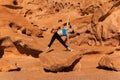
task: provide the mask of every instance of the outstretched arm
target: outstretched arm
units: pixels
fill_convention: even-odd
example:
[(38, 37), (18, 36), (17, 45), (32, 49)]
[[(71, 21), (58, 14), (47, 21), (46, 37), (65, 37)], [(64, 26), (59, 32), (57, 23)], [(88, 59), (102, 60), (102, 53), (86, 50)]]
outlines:
[[(70, 25), (70, 16), (68, 16), (67, 26), (67, 30), (68, 30)], [(68, 45), (70, 46), (69, 34), (69, 32), (67, 31), (67, 37)]]

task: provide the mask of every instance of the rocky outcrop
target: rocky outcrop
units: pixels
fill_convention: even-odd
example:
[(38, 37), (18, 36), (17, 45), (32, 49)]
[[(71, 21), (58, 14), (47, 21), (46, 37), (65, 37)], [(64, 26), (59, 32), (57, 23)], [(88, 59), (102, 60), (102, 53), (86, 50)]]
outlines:
[[(12, 47), (16, 48), (19, 53), (22, 54), (32, 55), (34, 57), (38, 57), (39, 53), (41, 53), (41, 48), (40, 50), (41, 46), (39, 45), (43, 45), (39, 42), (39, 39), (35, 38), (31, 38), (23, 35), (12, 33), (13, 32), (8, 29), (3, 29), (1, 32), (1, 34), (3, 38), (1, 40), (1, 45), (0, 46), (3, 47), (2, 50), (7, 49), (8, 49), (8, 47), (14, 48)], [(11, 34), (6, 33), (6, 32), (10, 32)], [(12, 49), (9, 50), (12, 51)], [(7, 38), (5, 37), (8, 36)], [(5, 34), (4, 32), (5, 30)]]
[[(97, 34), (99, 38), (103, 41), (105, 41), (104, 45), (105, 43), (106, 45), (106, 42), (110, 41), (111, 39), (118, 40), (114, 42), (116, 42), (115, 46), (118, 46), (119, 44), (119, 29), (120, 29), (118, 25), (119, 25), (119, 15), (118, 15), (120, 10), (118, 8), (116, 11), (112, 12), (112, 14), (107, 17), (104, 21), (98, 24), (96, 28), (98, 28), (97, 31), (96, 36)], [(111, 44), (112, 43), (107, 43), (107, 44)]]
[[(41, 46), (41, 41), (40, 43), (39, 38), (43, 37), (42, 34), (43, 33), (42, 30), (38, 29), (39, 28), (34, 27), (26, 21), (27, 20), (23, 18), (23, 17), (11, 12), (12, 11), (8, 11), (10, 10), (4, 7), (0, 6), (0, 10), (2, 13), (0, 15), (1, 19), (0, 17), (0, 45), (1, 49), (0, 50), (3, 52), (5, 48), (7, 49), (9, 47), (14, 47), (14, 48), (16, 47), (18, 51), (18, 52), (22, 53), (26, 53), (27, 51), (25, 50), (28, 50), (28, 53), (32, 54), (34, 53), (38, 55), (41, 51), (40, 48), (41, 48), (40, 44)], [(17, 18), (19, 19), (16, 19)]]
[[(45, 70), (46, 71), (56, 72), (67, 71), (71, 71), (76, 70), (77, 71), (78, 70), (79, 71), (81, 67), (80, 62), (77, 66), (77, 64), (82, 57), (82, 54), (77, 52), (72, 53), (74, 52), (61, 53), (63, 52), (59, 53), (51, 53), (53, 54), (49, 53), (44, 53), (39, 56), (41, 62), (43, 67)], [(76, 64), (76, 68), (75, 66)]]
[(120, 71), (120, 51), (116, 51), (112, 54), (103, 56), (100, 60), (99, 63), (98, 63), (100, 68), (106, 69), (110, 69), (118, 71)]
[[(119, 5), (120, 2), (118, 1), (113, 4), (115, 5), (111, 5), (111, 8), (107, 8), (109, 9), (105, 11), (107, 12), (104, 12), (103, 7), (105, 7), (104, 5), (100, 7), (100, 6), (96, 8), (93, 14), (91, 15), (90, 15), (83, 17), (79, 18), (79, 22), (78, 24), (78, 20), (75, 20), (78, 25), (73, 26), (76, 27), (76, 32), (80, 34), (81, 34), (78, 39), (80, 38), (80, 40), (81, 40), (83, 34), (85, 38), (81, 41), (76, 41), (74, 42), (77, 42), (78, 45), (80, 45), (82, 41), (82, 45), (83, 44), (88, 44), (88, 42), (92, 40), (93, 45), (107, 45), (118, 46), (119, 44), (119, 25), (118, 27), (119, 23), (119, 7), (120, 3)], [(93, 38), (85, 37), (85, 35), (87, 35), (88, 35), (92, 37)], [(115, 41), (115, 43), (112, 43), (112, 41)], [(106, 3), (105, 5), (107, 5)]]
[[(11, 30), (15, 33), (19, 33), (24, 34), (29, 36), (42, 37), (43, 36), (42, 33), (43, 33), (41, 29), (33, 26), (23, 17), (15, 13), (13, 13), (8, 9), (4, 7), (0, 6), (0, 11), (2, 11), (0, 20), (1, 20), (0, 23), (0, 27), (3, 28), (3, 27), (7, 28), (11, 28)], [(5, 10), (3, 11), (1, 10)], [(4, 17), (5, 16), (7, 17)], [(19, 19), (16, 19), (17, 18)]]

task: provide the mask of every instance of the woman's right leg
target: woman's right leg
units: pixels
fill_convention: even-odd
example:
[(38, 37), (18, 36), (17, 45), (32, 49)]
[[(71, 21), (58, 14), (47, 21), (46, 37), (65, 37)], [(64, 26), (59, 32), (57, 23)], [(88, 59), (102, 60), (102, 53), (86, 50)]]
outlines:
[(53, 35), (51, 40), (49, 44), (48, 43), (48, 47), (52, 47), (51, 46), (56, 38), (57, 37), (57, 33), (57, 32), (53, 34), (55, 35)]

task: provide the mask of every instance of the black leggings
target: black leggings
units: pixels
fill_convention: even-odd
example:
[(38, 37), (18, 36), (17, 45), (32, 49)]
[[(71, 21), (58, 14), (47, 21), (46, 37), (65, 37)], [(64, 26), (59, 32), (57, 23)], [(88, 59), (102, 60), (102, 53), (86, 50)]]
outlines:
[(56, 38), (57, 38), (60, 43), (66, 48), (68, 47), (60, 36), (57, 32), (55, 33), (53, 34), (55, 35), (53, 35), (51, 40), (48, 46), (48, 47), (52, 47), (51, 46)]

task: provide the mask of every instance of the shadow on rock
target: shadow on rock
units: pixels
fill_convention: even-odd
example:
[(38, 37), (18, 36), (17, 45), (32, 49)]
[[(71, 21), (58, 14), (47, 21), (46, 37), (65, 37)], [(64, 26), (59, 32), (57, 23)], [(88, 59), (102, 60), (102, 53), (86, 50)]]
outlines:
[(44, 51), (40, 51), (28, 48), (25, 46), (24, 47), (18, 44), (16, 45), (15, 43), (15, 46), (20, 53), (22, 54), (26, 54), (27, 56), (31, 55), (32, 57), (39, 58), (39, 54), (43, 52)]
[(95, 67), (98, 69), (101, 69), (109, 71), (117, 71), (111, 68), (105, 67), (104, 68), (100, 66)]
[(19, 6), (7, 5), (2, 5), (2, 6), (12, 9), (22, 9), (24, 7)]

